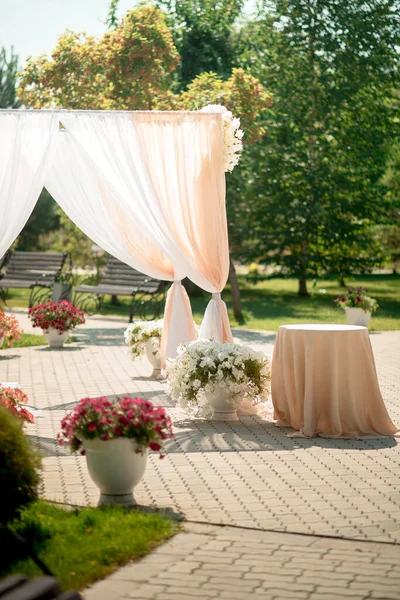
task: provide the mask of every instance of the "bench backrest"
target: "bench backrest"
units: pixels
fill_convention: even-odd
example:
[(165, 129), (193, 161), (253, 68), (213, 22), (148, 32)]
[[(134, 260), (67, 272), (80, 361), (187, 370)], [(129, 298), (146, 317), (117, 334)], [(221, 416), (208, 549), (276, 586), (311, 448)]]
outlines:
[(6, 267), (5, 277), (10, 280), (38, 281), (43, 280), (54, 282), (57, 276), (61, 271), (65, 262), (67, 254), (63, 253), (30, 252), (18, 251), (13, 251)]
[(157, 291), (163, 283), (139, 272), (126, 264), (111, 256), (108, 261), (104, 275), (101, 280), (101, 285), (135, 287), (140, 288), (141, 291), (145, 291), (149, 293), (153, 293)]

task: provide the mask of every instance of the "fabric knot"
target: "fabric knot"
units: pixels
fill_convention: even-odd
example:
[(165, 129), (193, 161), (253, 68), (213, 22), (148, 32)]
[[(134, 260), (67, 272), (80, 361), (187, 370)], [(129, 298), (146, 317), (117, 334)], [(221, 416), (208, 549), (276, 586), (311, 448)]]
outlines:
[(174, 280), (173, 283), (174, 284), (180, 285), (182, 284), (181, 280)]
[(219, 293), (213, 293), (212, 295), (212, 299), (221, 299), (221, 294)]

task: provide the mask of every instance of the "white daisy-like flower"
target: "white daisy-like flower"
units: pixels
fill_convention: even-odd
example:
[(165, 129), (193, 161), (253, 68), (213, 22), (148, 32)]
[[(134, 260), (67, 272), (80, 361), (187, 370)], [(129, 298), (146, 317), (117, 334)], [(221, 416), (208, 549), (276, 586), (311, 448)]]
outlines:
[(224, 168), (226, 172), (232, 172), (233, 168), (238, 164), (243, 146), (242, 140), (244, 133), (240, 128), (240, 119), (232, 115), (231, 111), (228, 111), (224, 105), (210, 104), (201, 109), (201, 112), (205, 112), (218, 113), (222, 115), (224, 131)]

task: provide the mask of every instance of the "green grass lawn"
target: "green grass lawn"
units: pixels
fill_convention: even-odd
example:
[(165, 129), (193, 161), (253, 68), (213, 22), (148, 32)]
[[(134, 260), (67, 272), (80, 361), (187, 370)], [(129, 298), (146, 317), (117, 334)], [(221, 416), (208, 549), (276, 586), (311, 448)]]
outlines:
[[(84, 588), (97, 580), (102, 579), (121, 566), (132, 560), (138, 559), (175, 534), (178, 530), (177, 523), (159, 514), (145, 514), (137, 511), (127, 512), (119, 508), (91, 508), (71, 511), (40, 501), (23, 511), (21, 522), (13, 523), (13, 529), (23, 535), (40, 558), (59, 580), (64, 590)], [(33, 577), (42, 574), (40, 570), (29, 557), (18, 561), (15, 557), (17, 552), (12, 542), (1, 538), (5, 533), (0, 534), (1, 547), (8, 548), (0, 563), (0, 578), (15, 573), (22, 573), (29, 577)]]
[[(43, 335), (29, 334), (23, 333), (18, 341), (15, 341), (12, 346), (14, 348), (28, 347), (39, 346), (46, 346), (48, 345)], [(65, 342), (67, 344), (73, 342), (73, 337), (70, 336)], [(0, 348), (3, 349), (9, 348), (5, 342)]]
[[(346, 323), (344, 311), (333, 304), (332, 300), (343, 291), (336, 280), (319, 280), (315, 286), (309, 283), (310, 298), (300, 298), (297, 294), (297, 280), (293, 279), (274, 278), (250, 285), (244, 278), (240, 278), (241, 296), (245, 320), (239, 324), (234, 317), (231, 306), (230, 288), (228, 284), (223, 293), (223, 298), (227, 303), (232, 327), (242, 327), (252, 329), (269, 330), (276, 331), (281, 324), (300, 323)], [(364, 275), (347, 281), (348, 285), (360, 285), (369, 289), (369, 294), (377, 299), (380, 306), (377, 312), (373, 314), (370, 326), (370, 330), (387, 330), (400, 329), (400, 275)], [(119, 298), (119, 306), (112, 306), (110, 297), (106, 297), (101, 314), (128, 317), (130, 303), (128, 298)], [(11, 290), (7, 302), (9, 306), (28, 307), (28, 290)], [(191, 299), (195, 322), (200, 324), (210, 295), (206, 294), (203, 298), (195, 297)]]

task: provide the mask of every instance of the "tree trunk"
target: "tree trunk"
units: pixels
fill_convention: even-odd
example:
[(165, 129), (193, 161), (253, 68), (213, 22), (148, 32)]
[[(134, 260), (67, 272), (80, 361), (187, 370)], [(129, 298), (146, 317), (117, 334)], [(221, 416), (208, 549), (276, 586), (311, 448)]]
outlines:
[(118, 297), (116, 295), (112, 295), (111, 298), (111, 305), (114, 306), (119, 306), (120, 302), (119, 304)]
[(231, 286), (232, 304), (234, 315), (239, 322), (243, 321), (242, 307), (241, 304), (240, 291), (236, 271), (232, 260), (230, 257), (229, 281)]
[(308, 254), (308, 250), (307, 235), (305, 232), (301, 244), (301, 251), (299, 259), (300, 264), (299, 275), (298, 279), (299, 283), (298, 296), (309, 296), (307, 288), (307, 274)]
[(306, 275), (304, 274), (300, 274), (298, 280), (299, 284), (298, 293), (299, 296), (309, 296), (309, 294), (307, 288), (307, 282)]

